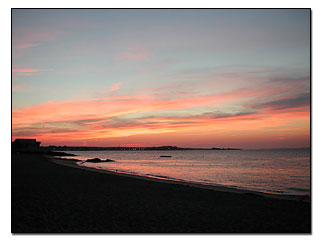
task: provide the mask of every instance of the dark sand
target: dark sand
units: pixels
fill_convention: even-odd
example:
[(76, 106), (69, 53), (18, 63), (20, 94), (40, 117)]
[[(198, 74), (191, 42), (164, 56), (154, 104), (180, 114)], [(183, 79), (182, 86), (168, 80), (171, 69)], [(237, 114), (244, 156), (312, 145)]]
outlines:
[(273, 199), (249, 193), (244, 194), (211, 190), (177, 184), (169, 184), (113, 174), (104, 174), (66, 166), (53, 163), (50, 159), (41, 155), (23, 154), (12, 154), (12, 233), (19, 233), (311, 233), (311, 203), (292, 200)]

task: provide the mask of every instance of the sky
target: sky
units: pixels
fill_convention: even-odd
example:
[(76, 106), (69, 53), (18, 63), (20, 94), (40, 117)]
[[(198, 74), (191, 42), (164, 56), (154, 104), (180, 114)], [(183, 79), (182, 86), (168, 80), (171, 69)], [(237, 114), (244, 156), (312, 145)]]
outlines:
[(122, 10), (108, 9), (71, 10), (67, 9), (50, 10), (38, 9), (13, 9), (12, 14), (12, 138), (37, 138), (43, 145), (92, 146), (151, 146), (172, 145), (184, 147), (226, 147), (251, 148), (310, 147), (310, 10), (257, 9), (249, 10), (198, 9), (148, 10), (126, 9)]

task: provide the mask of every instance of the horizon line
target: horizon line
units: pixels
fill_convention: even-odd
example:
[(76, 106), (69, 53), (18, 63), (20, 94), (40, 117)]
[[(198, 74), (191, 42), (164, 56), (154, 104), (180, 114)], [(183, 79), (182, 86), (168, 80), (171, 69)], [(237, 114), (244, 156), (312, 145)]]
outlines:
[(63, 145), (65, 146), (58, 145), (60, 146), (54, 145), (49, 145), (47, 146), (40, 146), (43, 147), (68, 147), (73, 148), (71, 147), (88, 148), (149, 148), (168, 147), (172, 147), (186, 149), (198, 149), (215, 150), (212, 148), (227, 149), (231, 149), (250, 150), (264, 150), (283, 149), (311, 149), (311, 146), (299, 147), (289, 147), (269, 148), (248, 148), (228, 147), (208, 147), (210, 148), (204, 147), (181, 147), (173, 145), (169, 145), (153, 146), (71, 146)]

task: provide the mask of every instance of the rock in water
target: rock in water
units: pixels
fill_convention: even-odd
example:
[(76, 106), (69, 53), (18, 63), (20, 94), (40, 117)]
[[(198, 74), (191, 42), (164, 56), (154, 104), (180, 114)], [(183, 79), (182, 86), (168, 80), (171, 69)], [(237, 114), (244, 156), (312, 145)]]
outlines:
[(114, 160), (110, 159), (106, 159), (105, 162), (116, 162)]
[(92, 159), (87, 159), (86, 162), (92, 162), (96, 163), (103, 162), (116, 162), (114, 160), (110, 159), (102, 160), (99, 158), (94, 158)]
[(91, 159), (87, 159), (86, 162), (104, 162), (100, 159), (98, 158), (95, 158)]

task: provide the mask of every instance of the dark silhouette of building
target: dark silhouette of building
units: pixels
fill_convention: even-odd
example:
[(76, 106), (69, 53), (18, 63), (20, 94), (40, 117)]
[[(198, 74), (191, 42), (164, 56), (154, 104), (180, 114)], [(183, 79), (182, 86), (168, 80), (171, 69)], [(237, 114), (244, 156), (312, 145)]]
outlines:
[(12, 143), (12, 147), (13, 151), (22, 152), (35, 152), (40, 150), (40, 143), (42, 143), (35, 140), (37, 139), (17, 139)]

